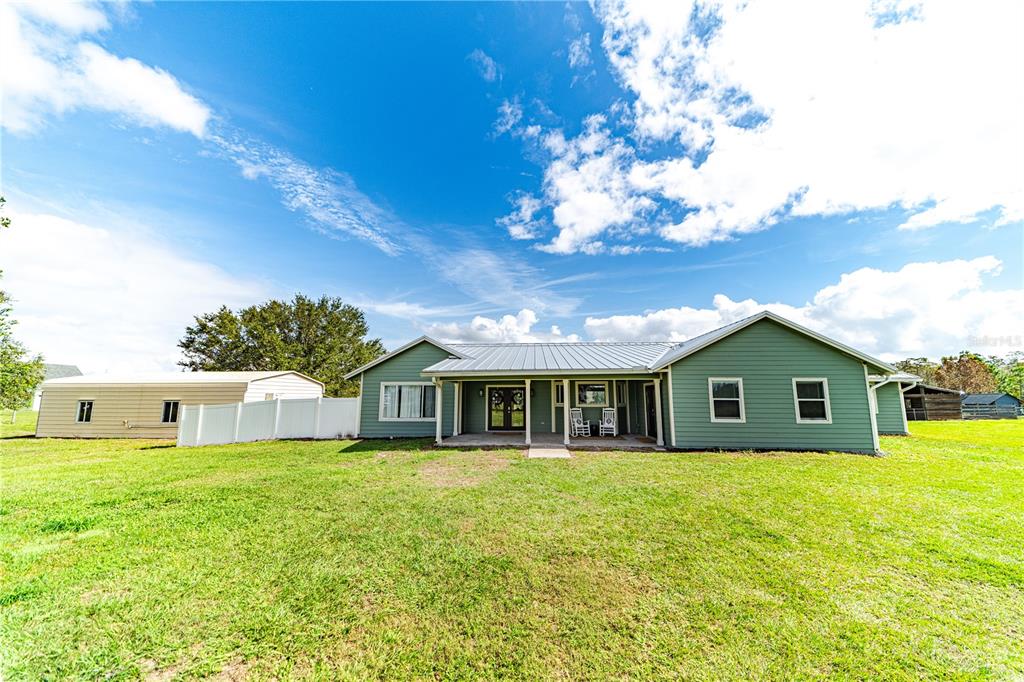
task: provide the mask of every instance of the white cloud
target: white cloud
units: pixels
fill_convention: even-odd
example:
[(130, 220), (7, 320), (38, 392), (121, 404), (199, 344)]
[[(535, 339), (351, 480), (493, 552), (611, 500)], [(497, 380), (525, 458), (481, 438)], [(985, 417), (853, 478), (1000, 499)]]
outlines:
[(328, 169), (317, 169), (277, 148), (254, 139), (236, 134), (230, 137), (211, 135), (209, 141), (217, 151), (237, 164), (245, 178), (252, 180), (264, 178), (280, 193), (283, 205), (291, 211), (301, 212), (309, 218), (313, 226), (329, 236), (348, 235), (367, 241), (385, 253), (393, 256), (402, 250), (392, 234), (401, 229), (400, 221), (388, 211), (380, 207), (362, 192), (348, 175)]
[(506, 99), (502, 102), (498, 109), (498, 117), (493, 125), (493, 133), (495, 137), (500, 136), (514, 128), (521, 120), (523, 116), (523, 110), (518, 97), (514, 97), (512, 100)]
[(468, 323), (434, 323), (425, 326), (425, 333), (440, 340), (455, 342), (497, 342), (516, 343), (539, 342), (572, 342), (581, 340), (576, 334), (563, 335), (558, 326), (553, 326), (546, 332), (532, 330), (538, 321), (538, 317), (534, 311), (529, 309), (521, 309), (517, 315), (505, 315), (499, 319), (477, 316)]
[(544, 137), (544, 146), (553, 157), (544, 174), (544, 194), (549, 204), (553, 206), (552, 219), (559, 232), (551, 242), (538, 248), (549, 253), (567, 254), (576, 252), (593, 253), (601, 251), (605, 244), (597, 238), (611, 228), (627, 226), (652, 205), (651, 199), (636, 194), (628, 178), (628, 169), (633, 160), (633, 152), (623, 141), (613, 138), (604, 127), (605, 117), (597, 115), (587, 119), (583, 134), (568, 140), (558, 130)]
[(500, 77), (500, 67), (493, 59), (482, 50), (478, 48), (472, 51), (466, 58), (472, 63), (481, 77), (486, 81), (493, 82)]
[(173, 370), (181, 354), (175, 345), (194, 315), (213, 311), (222, 305), (237, 306), (257, 302), (268, 294), (264, 283), (231, 275), (215, 265), (175, 251), (143, 228), (113, 228), (105, 220), (103, 228), (48, 213), (12, 213), (13, 226), (0, 235), (4, 259), (1, 287), (13, 296), (17, 336), (34, 352), (41, 352), (49, 362), (77, 364), (84, 372), (151, 371)]
[(971, 260), (911, 263), (894, 272), (865, 267), (841, 276), (837, 283), (822, 288), (804, 305), (759, 302), (751, 299), (736, 302), (723, 294), (715, 295), (712, 308), (670, 308), (633, 315), (587, 318), (584, 325), (588, 336), (601, 340), (625, 340), (654, 339), (683, 340), (767, 309), (864, 351), (892, 360), (921, 355), (934, 358), (968, 349), (1000, 355), (1022, 347), (1024, 336), (1024, 288), (998, 290), (986, 286), (986, 281), (999, 275), (1002, 263), (992, 255)]
[(591, 38), (589, 33), (585, 33), (570, 42), (568, 52), (568, 63), (571, 68), (582, 68), (591, 65)]
[(511, 237), (518, 240), (533, 239), (539, 236), (543, 223), (535, 218), (535, 214), (542, 208), (542, 201), (535, 196), (525, 193), (518, 193), (511, 196), (510, 201), (517, 207), (512, 213), (497, 220), (498, 224), (506, 228)]
[[(644, 227), (633, 207), (642, 198), (680, 217), (676, 220), (654, 219), (663, 239), (697, 246), (766, 228), (789, 216), (828, 215), (898, 206), (912, 212), (903, 229), (921, 229), (945, 222), (976, 222), (993, 209), (995, 226), (1024, 221), (1024, 91), (1018, 73), (1024, 52), (1017, 30), (1024, 22), (1024, 3), (934, 1), (914, 6), (858, 0), (781, 3), (747, 0), (717, 4), (609, 2), (597, 5), (596, 13), (604, 26), (603, 44), (613, 71), (632, 99), (622, 120), (630, 136), (602, 138), (603, 150), (580, 159), (553, 151), (547, 167), (545, 198), (560, 234), (545, 249), (557, 253), (585, 252), (612, 227), (628, 230)], [(579, 172), (582, 163), (606, 158), (607, 172), (587, 174), (587, 181), (550, 191), (555, 178)], [(579, 137), (562, 142), (565, 151), (594, 136), (590, 125)], [(589, 201), (594, 197), (617, 197), (613, 205)], [(656, 147), (657, 159), (643, 156)]]
[(188, 92), (173, 76), (158, 68), (147, 66), (134, 59), (116, 57), (95, 43), (79, 37), (107, 27), (106, 15), (91, 3), (0, 4), (0, 88), (3, 97), (2, 126), (10, 132), (24, 133), (37, 130), (49, 114), (59, 114), (82, 108), (113, 112), (143, 126), (157, 127), (164, 126), (203, 138), (212, 114), (206, 105)]

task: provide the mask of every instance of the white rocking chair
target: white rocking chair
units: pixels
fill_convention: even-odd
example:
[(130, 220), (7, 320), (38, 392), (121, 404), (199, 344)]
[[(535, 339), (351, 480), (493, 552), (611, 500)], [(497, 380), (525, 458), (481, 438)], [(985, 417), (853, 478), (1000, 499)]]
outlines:
[(590, 423), (583, 418), (582, 408), (570, 408), (570, 414), (571, 426), (570, 435), (573, 437), (591, 437), (590, 427)]
[(613, 436), (617, 436), (617, 426), (616, 409), (612, 408), (604, 408), (599, 426), (599, 435), (604, 436), (608, 435)]

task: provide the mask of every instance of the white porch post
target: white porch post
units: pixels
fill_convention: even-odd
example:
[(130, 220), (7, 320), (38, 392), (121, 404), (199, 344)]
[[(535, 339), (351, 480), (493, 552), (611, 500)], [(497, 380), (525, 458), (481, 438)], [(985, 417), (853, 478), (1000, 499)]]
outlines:
[(568, 446), (570, 442), (570, 382), (567, 378), (563, 380), (563, 439), (564, 445)]
[(664, 446), (661, 393), (661, 380), (659, 376), (654, 379), (656, 418), (656, 444), (659, 446)]
[(618, 436), (619, 427), (617, 393), (617, 388), (618, 380), (611, 380), (612, 390), (612, 395), (611, 406), (615, 409), (614, 434), (612, 435)]
[(525, 445), (529, 446), (531, 442), (531, 379), (527, 378), (525, 380)]
[(441, 446), (443, 438), (443, 382), (435, 377), (433, 380), (435, 386), (436, 402), (435, 411), (436, 433), (436, 444)]
[(459, 435), (460, 431), (462, 391), (461, 392), (462, 384), (461, 380), (453, 383), (454, 389), (453, 414), (453, 436)]

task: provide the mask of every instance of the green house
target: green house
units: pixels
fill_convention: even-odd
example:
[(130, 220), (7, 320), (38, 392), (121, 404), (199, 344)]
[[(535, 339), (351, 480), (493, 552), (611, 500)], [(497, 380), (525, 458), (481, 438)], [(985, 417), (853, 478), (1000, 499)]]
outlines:
[(432, 436), (439, 445), (527, 445), (552, 442), (581, 447), (696, 449), (762, 449), (835, 450), (868, 453), (879, 452), (879, 419), (887, 420), (901, 404), (898, 384), (886, 379), (898, 374), (893, 366), (767, 311), (682, 342), (634, 342), (447, 344), (423, 336), (347, 375), (360, 380), (359, 436), (369, 438)]

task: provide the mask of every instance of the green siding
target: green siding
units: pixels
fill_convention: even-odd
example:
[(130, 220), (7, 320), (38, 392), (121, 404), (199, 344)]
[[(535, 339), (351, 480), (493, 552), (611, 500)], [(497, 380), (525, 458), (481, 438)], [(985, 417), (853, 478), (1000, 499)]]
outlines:
[(876, 416), (879, 434), (885, 434), (906, 435), (907, 431), (904, 427), (902, 404), (902, 396), (898, 382), (893, 382), (880, 386), (876, 391), (878, 409)]
[[(769, 320), (762, 320), (672, 365), (672, 376), (676, 437), (675, 446), (679, 448), (775, 448), (874, 452), (874, 445), (865, 374), (862, 363), (832, 348)], [(792, 377), (828, 377), (832, 424), (797, 424), (792, 389)], [(711, 423), (707, 381), (709, 377), (743, 377), (746, 424)]]
[[(436, 421), (413, 422), (391, 421), (382, 422), (378, 419), (381, 382), (399, 381), (418, 382), (429, 381), (420, 375), (423, 368), (449, 357), (448, 353), (427, 342), (423, 342), (367, 370), (362, 377), (360, 437), (403, 437), (436, 436)], [(449, 381), (444, 386), (442, 405), (442, 426), (444, 435), (451, 435), (453, 419), (454, 389)]]
[[(487, 408), (486, 385), (507, 385), (524, 386), (523, 380), (497, 378), (492, 380), (463, 382), (463, 433), (484, 433), (487, 429)], [(532, 380), (531, 385), (533, 393), (530, 399), (531, 407), (531, 428), (534, 433), (551, 431), (551, 386), (549, 380)]]

